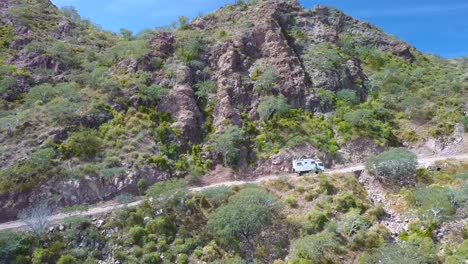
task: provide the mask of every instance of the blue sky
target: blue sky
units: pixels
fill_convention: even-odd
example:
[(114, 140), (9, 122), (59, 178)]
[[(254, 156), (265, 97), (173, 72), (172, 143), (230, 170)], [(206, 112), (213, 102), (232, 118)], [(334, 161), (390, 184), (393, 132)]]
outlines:
[[(380, 0), (299, 0), (304, 7), (309, 8), (317, 4), (323, 4), (337, 7), (347, 14), (359, 19), (368, 21), (389, 33), (408, 42), (423, 52), (429, 52), (449, 58), (463, 56), (468, 56), (468, 0), (394, 0), (390, 1)], [(103, 29), (117, 31), (122, 27), (137, 32), (145, 28), (152, 28), (167, 25), (181, 15), (192, 17), (196, 16), (200, 13), (208, 13), (225, 4), (234, 2), (234, 0), (102, 0), (51, 0), (58, 6), (75, 6), (82, 17), (89, 19), (93, 22), (101, 25)]]

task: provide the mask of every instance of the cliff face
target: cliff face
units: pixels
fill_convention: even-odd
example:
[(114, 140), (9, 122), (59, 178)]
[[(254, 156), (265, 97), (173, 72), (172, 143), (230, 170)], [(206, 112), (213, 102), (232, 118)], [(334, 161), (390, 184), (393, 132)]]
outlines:
[[(306, 10), (295, 1), (261, 1), (257, 4), (227, 5), (211, 14), (193, 19), (190, 24), (181, 23), (178, 29), (147, 30), (136, 36), (119, 35), (103, 31), (89, 21), (81, 19), (73, 9), (59, 10), (47, 0), (8, 0), (0, 2), (0, 19), (3, 36), (0, 40), (1, 84), (0, 141), (2, 145), (1, 205), (12, 217), (18, 208), (26, 206), (41, 198), (57, 205), (73, 204), (107, 199), (124, 192), (138, 193), (137, 182), (141, 188), (156, 181), (176, 176), (202, 174), (212, 169), (214, 164), (227, 163), (242, 175), (250, 175), (288, 171), (291, 159), (305, 154), (323, 157), (328, 164), (358, 161), (389, 146), (410, 143), (412, 133), (402, 120), (423, 119), (431, 127), (439, 113), (455, 112), (441, 134), (449, 135), (459, 114), (456, 100), (438, 112), (422, 113), (413, 109), (414, 102), (401, 103), (411, 92), (424, 91), (417, 83), (433, 83), (428, 75), (430, 67), (440, 70), (445, 62), (423, 56), (407, 44), (388, 35), (368, 23), (356, 20), (335, 9), (321, 6)], [(240, 130), (241, 139), (225, 136), (226, 144), (216, 144), (218, 138), (233, 125)], [(459, 94), (464, 92), (458, 73), (464, 64), (452, 67), (454, 85), (461, 85), (462, 89), (454, 92)], [(50, 155), (36, 160), (38, 151), (47, 151)], [(427, 95), (421, 95), (420, 104), (429, 103)], [(409, 114), (405, 117), (394, 118), (400, 112)], [(359, 156), (351, 153), (359, 149)]]

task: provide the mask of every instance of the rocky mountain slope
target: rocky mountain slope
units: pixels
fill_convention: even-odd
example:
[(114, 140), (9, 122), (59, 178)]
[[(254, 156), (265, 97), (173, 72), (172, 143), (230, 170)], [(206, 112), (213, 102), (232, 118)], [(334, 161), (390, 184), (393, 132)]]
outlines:
[(217, 165), (233, 168), (237, 177), (251, 177), (290, 170), (290, 159), (305, 155), (320, 157), (330, 166), (358, 162), (389, 147), (405, 145), (423, 151), (441, 151), (449, 146), (452, 152), (462, 151), (466, 144), (466, 118), (464, 114), (467, 95), (467, 65), (465, 61), (448, 61), (434, 56), (422, 54), (406, 43), (386, 34), (368, 23), (356, 20), (333, 8), (321, 6), (306, 10), (295, 1), (260, 1), (254, 4), (227, 5), (211, 14), (195, 18), (189, 23), (182, 17), (175, 27), (146, 30), (134, 36), (130, 32), (110, 33), (83, 19), (71, 8), (59, 10), (47, 0), (8, 0), (0, 2), (0, 92), (1, 96), (0, 125), (0, 205), (3, 211), (1, 220), (14, 218), (20, 209), (42, 200), (55, 207), (106, 200), (122, 193), (138, 194), (157, 181), (175, 177), (185, 177), (195, 184)]

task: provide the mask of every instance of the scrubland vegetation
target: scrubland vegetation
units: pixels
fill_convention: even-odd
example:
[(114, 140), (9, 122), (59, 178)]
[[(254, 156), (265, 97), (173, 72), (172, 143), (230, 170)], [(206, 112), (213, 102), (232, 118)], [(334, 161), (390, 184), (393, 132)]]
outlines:
[[(74, 8), (55, 9), (42, 0), (11, 0), (15, 4), (9, 11), (13, 25), (0, 25), (0, 194), (6, 196), (26, 193), (59, 183), (91, 179), (95, 182), (127, 183), (125, 176), (145, 175), (134, 182), (134, 194), (145, 195), (145, 203), (135, 208), (124, 207), (103, 218), (74, 217), (67, 219), (63, 226), (50, 231), (41, 223), (30, 221), (33, 232), (0, 232), (0, 263), (94, 263), (106, 259), (129, 263), (461, 263), (468, 258), (468, 226), (461, 221), (468, 212), (467, 164), (450, 163), (440, 171), (418, 169), (415, 155), (403, 148), (430, 138), (450, 138), (458, 123), (468, 132), (468, 119), (464, 114), (468, 85), (466, 61), (451, 61), (411, 50), (411, 58), (396, 55), (368, 42), (362, 34), (350, 35), (345, 26), (338, 34), (338, 41), (315, 42), (288, 14), (281, 14), (281, 35), (297, 56), (297, 63), (306, 77), (306, 90), (312, 91), (314, 106), (297, 107), (298, 102), (281, 89), (285, 73), (257, 58), (237, 54), (234, 58), (235, 79), (222, 81), (219, 65), (233, 62), (221, 59), (226, 43), (248, 42), (235, 39), (256, 25), (247, 12), (263, 1), (239, 1), (206, 16), (207, 21), (215, 21), (217, 26), (194, 27), (185, 16), (166, 28), (149, 29), (136, 34), (123, 28), (118, 34), (105, 31), (79, 16)], [(309, 175), (299, 178), (284, 177), (257, 185), (211, 188), (194, 194), (188, 187), (200, 183), (203, 175), (220, 165), (248, 174), (282, 151), (308, 145), (328, 161), (339, 162), (340, 150), (349, 143), (363, 138), (388, 151), (369, 158), (366, 164), (367, 173), (383, 186), (392, 209), (400, 213), (407, 230), (394, 234), (383, 224), (388, 215), (383, 205), (371, 200), (355, 175)], [(197, 111), (183, 119), (162, 109), (164, 100), (173, 95), (180, 84), (192, 88), (180, 95), (192, 98)], [(341, 82), (335, 87), (315, 87), (311, 76), (317, 73), (341, 80), (351, 63), (363, 69), (363, 77), (345, 85)], [(50, 209), (37, 203), (38, 208), (22, 211), (20, 217), (27, 220), (50, 214)], [(188, 139), (181, 122), (197, 118), (196, 136)], [(25, 40), (13, 26), (20, 26), (30, 30)], [(115, 199), (127, 204), (132, 196), (125, 193)], [(51, 193), (47, 202), (53, 203), (64, 198)], [(228, 100), (233, 109), (223, 109), (218, 102)], [(220, 118), (219, 113), (225, 110), (233, 120)], [(88, 207), (84, 204), (63, 209), (74, 210)], [(154, 185), (147, 182), (152, 177), (162, 181)], [(340, 10), (330, 9), (330, 16), (340, 15)]]
[(86, 217), (75, 217), (65, 220), (64, 228), (50, 233), (40, 228), (38, 236), (27, 233), (2, 233), (0, 238), (1, 260), (11, 263), (93, 263), (107, 254), (124, 263), (194, 263), (201, 261), (216, 263), (248, 263), (254, 260), (261, 263), (398, 263), (403, 259), (409, 263), (461, 263), (466, 257), (467, 226), (449, 230), (448, 240), (437, 241), (437, 230), (442, 226), (460, 219), (462, 211), (467, 209), (468, 197), (466, 191), (466, 163), (450, 163), (443, 171), (429, 171), (421, 168), (413, 175), (416, 185), (407, 185), (390, 193), (404, 198), (397, 205), (410, 219), (407, 230), (395, 235), (379, 222), (387, 216), (381, 205), (370, 202), (365, 190), (353, 174), (311, 175), (300, 177), (283, 176), (276, 180), (270, 180), (261, 185), (248, 185), (229, 187), (216, 187), (195, 193), (190, 192), (185, 181), (177, 180), (158, 183), (146, 191), (147, 199), (141, 206), (116, 210), (99, 225)]

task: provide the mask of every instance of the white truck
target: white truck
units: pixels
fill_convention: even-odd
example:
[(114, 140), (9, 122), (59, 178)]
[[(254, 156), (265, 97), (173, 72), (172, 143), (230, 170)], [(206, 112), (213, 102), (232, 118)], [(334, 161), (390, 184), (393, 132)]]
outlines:
[(314, 172), (316, 173), (323, 172), (325, 169), (323, 162), (319, 160), (309, 159), (300, 159), (296, 160), (293, 160), (293, 172), (301, 174), (309, 172)]

